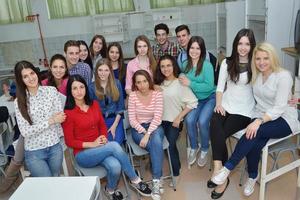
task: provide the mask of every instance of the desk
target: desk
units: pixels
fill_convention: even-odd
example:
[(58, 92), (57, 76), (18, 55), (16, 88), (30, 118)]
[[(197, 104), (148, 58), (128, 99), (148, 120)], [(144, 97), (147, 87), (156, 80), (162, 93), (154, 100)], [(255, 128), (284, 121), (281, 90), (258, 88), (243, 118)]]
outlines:
[(100, 183), (98, 177), (94, 176), (90, 177), (43, 177), (29, 178), (31, 177), (26, 178), (16, 191), (12, 195), (9, 200), (66, 200), (70, 199), (75, 200), (94, 200), (99, 199), (100, 191)]

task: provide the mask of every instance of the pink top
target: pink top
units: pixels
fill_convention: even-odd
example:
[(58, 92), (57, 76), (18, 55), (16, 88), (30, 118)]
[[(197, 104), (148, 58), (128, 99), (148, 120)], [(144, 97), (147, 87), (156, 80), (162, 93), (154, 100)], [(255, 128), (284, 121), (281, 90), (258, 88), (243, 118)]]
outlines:
[[(57, 88), (57, 90), (61, 93), (66, 96), (66, 90), (68, 79), (68, 78), (64, 79), (63, 79), (61, 84), (60, 87)], [(41, 82), (43, 86), (48, 86), (48, 79), (43, 79), (45, 80), (41, 80), (43, 81)]]
[(138, 57), (137, 57), (128, 62), (127, 67), (126, 78), (126, 82), (125, 89), (131, 89), (132, 85), (132, 77), (135, 72), (142, 69), (146, 70), (150, 75), (152, 79), (152, 72), (150, 68), (150, 61), (147, 67), (145, 69), (140, 67), (140, 63), (139, 62)]
[[(162, 92), (158, 91), (154, 91), (152, 92), (151, 101), (149, 105), (145, 105), (141, 102), (137, 96), (136, 91), (134, 91), (130, 93), (128, 103), (128, 110), (129, 120), (131, 127), (136, 129), (139, 133), (148, 132), (146, 133), (150, 134), (161, 124), (163, 111), (163, 99)], [(147, 131), (143, 126), (140, 125), (143, 123), (151, 123)]]

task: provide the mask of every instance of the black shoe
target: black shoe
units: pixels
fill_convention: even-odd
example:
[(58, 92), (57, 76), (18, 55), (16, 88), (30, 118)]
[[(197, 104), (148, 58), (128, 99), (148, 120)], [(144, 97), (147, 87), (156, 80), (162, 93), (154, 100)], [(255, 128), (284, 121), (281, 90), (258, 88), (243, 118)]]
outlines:
[(107, 189), (105, 185), (105, 193), (106, 197), (110, 200), (123, 200), (124, 198), (122, 193), (120, 192), (122, 191), (116, 190), (115, 189), (114, 193), (110, 194)]
[(218, 199), (223, 196), (223, 195), (227, 188), (230, 182), (229, 178), (227, 178), (227, 183), (225, 188), (223, 192), (219, 193), (214, 190), (211, 192), (211, 198), (214, 199)]
[(210, 178), (207, 182), (207, 187), (210, 188), (214, 188), (218, 185), (216, 184), (215, 183), (211, 181), (211, 180)]
[(143, 196), (151, 196), (151, 194), (152, 190), (150, 189), (148, 184), (141, 181), (141, 182), (137, 184), (131, 183), (131, 186), (135, 189)]

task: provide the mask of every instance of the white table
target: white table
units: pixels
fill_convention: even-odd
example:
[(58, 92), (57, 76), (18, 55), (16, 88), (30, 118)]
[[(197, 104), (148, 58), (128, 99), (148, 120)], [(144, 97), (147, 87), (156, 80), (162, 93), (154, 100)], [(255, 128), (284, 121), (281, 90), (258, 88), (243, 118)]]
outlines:
[(93, 200), (100, 199), (99, 194), (100, 196), (100, 183), (98, 177), (94, 176), (90, 177), (86, 176), (84, 177), (52, 177), (26, 178), (16, 191), (12, 195), (9, 200), (65, 200), (69, 199), (76, 200)]

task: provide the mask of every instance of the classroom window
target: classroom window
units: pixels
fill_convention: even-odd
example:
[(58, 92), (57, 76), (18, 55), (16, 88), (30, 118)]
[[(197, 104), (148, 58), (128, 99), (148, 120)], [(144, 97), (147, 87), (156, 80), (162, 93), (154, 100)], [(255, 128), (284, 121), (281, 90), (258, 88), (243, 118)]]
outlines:
[(165, 1), (157, 0), (150, 0), (150, 4), (152, 9), (159, 8), (174, 7), (179, 6), (190, 5), (201, 4), (214, 3), (225, 2), (225, 0), (163, 0)]
[(30, 4), (30, 0), (1, 0), (0, 3), (0, 24), (9, 24), (26, 22), (26, 16), (31, 15), (32, 13)]
[(85, 16), (99, 14), (122, 12), (134, 11), (135, 10), (133, 0), (47, 0), (48, 8), (50, 19), (55, 19), (69, 17)]

